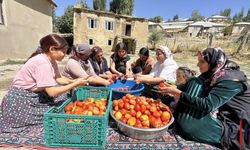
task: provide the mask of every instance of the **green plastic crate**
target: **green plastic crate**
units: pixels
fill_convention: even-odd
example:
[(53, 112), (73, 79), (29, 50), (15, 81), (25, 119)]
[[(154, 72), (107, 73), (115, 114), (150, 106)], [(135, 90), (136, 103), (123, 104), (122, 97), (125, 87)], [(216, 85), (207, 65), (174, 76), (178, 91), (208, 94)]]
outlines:
[[(72, 98), (67, 100), (59, 107), (53, 107), (48, 110), (44, 115), (44, 126), (45, 132), (44, 134), (46, 145), (50, 147), (64, 147), (87, 148), (104, 148), (106, 143), (106, 131), (108, 126), (108, 122), (109, 112), (111, 105), (112, 92), (108, 88), (100, 87), (94, 87), (86, 86), (84, 87), (79, 87), (75, 90)], [(104, 116), (93, 116), (65, 114), (64, 108), (67, 104), (72, 103), (72, 100), (84, 100), (89, 97), (91, 97), (96, 100), (102, 98), (106, 98), (108, 103), (107, 106), (106, 111)], [(84, 119), (84, 122), (67, 122), (66, 119)]]

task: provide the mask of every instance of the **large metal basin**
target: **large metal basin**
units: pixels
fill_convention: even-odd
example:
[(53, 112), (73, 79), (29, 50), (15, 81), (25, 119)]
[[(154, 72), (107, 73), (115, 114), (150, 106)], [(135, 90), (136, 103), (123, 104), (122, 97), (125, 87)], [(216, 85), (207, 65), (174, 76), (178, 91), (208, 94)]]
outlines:
[(126, 135), (132, 138), (137, 139), (150, 139), (157, 138), (163, 135), (168, 129), (168, 128), (174, 121), (173, 115), (171, 113), (171, 118), (170, 122), (166, 125), (159, 128), (139, 128), (131, 126), (128, 125), (115, 118), (115, 117), (112, 112), (113, 112), (113, 108), (111, 106), (111, 109), (110, 114), (117, 124), (118, 127), (120, 131), (124, 133)]

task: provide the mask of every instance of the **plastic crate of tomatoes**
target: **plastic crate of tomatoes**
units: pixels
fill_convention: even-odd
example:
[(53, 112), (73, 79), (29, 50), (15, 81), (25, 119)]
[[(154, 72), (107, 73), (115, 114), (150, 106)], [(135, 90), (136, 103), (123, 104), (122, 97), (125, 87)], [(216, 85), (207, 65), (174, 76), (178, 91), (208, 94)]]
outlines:
[(100, 87), (94, 87), (87, 86), (83, 87), (79, 87), (73, 92), (73, 96), (69, 99), (64, 102), (61, 106), (57, 107), (53, 107), (48, 110), (44, 115), (44, 126), (45, 132), (44, 134), (46, 145), (50, 147), (65, 147), (88, 148), (104, 148), (106, 143), (106, 132), (108, 125), (109, 112), (111, 105), (112, 92), (108, 88)]

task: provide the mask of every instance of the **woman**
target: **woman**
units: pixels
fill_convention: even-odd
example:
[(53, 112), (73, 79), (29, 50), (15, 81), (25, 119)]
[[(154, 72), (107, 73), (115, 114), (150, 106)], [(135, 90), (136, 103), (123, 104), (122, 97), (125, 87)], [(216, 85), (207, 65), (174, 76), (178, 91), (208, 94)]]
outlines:
[(131, 69), (130, 58), (127, 53), (129, 51), (124, 43), (118, 43), (115, 48), (115, 50), (114, 54), (111, 55), (110, 64), (111, 73), (116, 74), (120, 77), (125, 76), (123, 75), (129, 76), (130, 74)]
[(92, 53), (92, 51), (87, 44), (78, 44), (72, 47), (72, 55), (69, 59), (64, 68), (62, 75), (66, 77), (71, 79), (75, 79), (79, 78), (88, 79), (89, 84), (92, 85), (102, 85), (106, 86), (110, 84), (110, 82), (96, 75), (94, 70), (89, 59), (89, 58)]
[(156, 49), (156, 56), (157, 62), (154, 66), (149, 75), (137, 75), (135, 80), (137, 83), (141, 83), (154, 84), (158, 84), (163, 81), (170, 81), (175, 82), (176, 78), (176, 71), (178, 67), (177, 63), (174, 60), (171, 52), (168, 47), (164, 46), (160, 46), (160, 47)]
[(146, 75), (144, 74), (149, 74), (152, 69), (154, 65), (154, 61), (153, 58), (149, 57), (149, 51), (148, 49), (143, 47), (143, 48), (140, 49), (139, 54), (139, 58), (133, 63), (132, 63), (131, 67), (134, 74), (141, 74)]
[[(70, 90), (80, 85), (85, 85), (88, 83), (82, 79), (75, 80), (73, 81), (67, 78), (61, 78), (56, 61), (60, 61), (63, 59), (68, 48), (68, 45), (65, 39), (55, 34), (50, 34), (40, 39), (40, 48), (35, 52), (31, 56), (21, 68), (17, 73), (7, 94), (3, 99), (1, 106), (0, 123), (0, 132), (8, 132), (10, 133), (21, 132), (24, 130), (32, 129), (39, 126), (43, 124), (43, 114), (51, 107), (55, 105), (61, 104), (67, 98), (65, 93)], [(57, 84), (67, 84), (63, 86), (57, 86)]]
[[(180, 97), (175, 112), (175, 118), (178, 126), (184, 136), (193, 140), (210, 144), (216, 145), (225, 149), (240, 149), (239, 137), (241, 137), (239, 130), (239, 123), (241, 119), (249, 126), (250, 124), (250, 116), (249, 112), (250, 108), (250, 89), (245, 74), (239, 70), (239, 66), (235, 63), (228, 60), (222, 49), (218, 48), (208, 48), (198, 53), (198, 62), (197, 66), (199, 67), (201, 74), (198, 78), (190, 79), (187, 83), (185, 89), (180, 90), (174, 86), (168, 85), (170, 87), (167, 87), (160, 89), (160, 93), (165, 94), (172, 94)], [(243, 144), (242, 146), (248, 146)]]
[(92, 48), (92, 55), (90, 56), (90, 60), (94, 70), (97, 75), (103, 78), (107, 79), (111, 79), (113, 75), (110, 71), (108, 66), (106, 58), (103, 57), (103, 51), (100, 47), (96, 46)]

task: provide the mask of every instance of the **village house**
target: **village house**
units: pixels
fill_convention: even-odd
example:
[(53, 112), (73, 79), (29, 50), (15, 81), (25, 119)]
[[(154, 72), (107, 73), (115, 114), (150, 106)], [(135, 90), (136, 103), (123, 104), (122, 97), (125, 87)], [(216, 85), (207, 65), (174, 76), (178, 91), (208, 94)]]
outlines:
[(158, 23), (153, 22), (149, 22), (148, 24), (148, 28), (149, 32), (151, 32), (155, 30), (158, 31), (162, 31), (163, 30), (162, 26)]
[(192, 37), (207, 36), (205, 35), (212, 34), (216, 36), (221, 36), (223, 35), (222, 32), (226, 25), (222, 24), (215, 23), (211, 22), (207, 22), (199, 21), (192, 24), (189, 24), (187, 28), (188, 28), (188, 34)]
[(31, 55), (31, 53), (35, 51), (39, 45), (39, 41), (41, 37), (45, 36), (47, 34), (52, 33), (52, 11), (56, 5), (52, 0), (0, 0), (0, 50), (1, 52), (0, 59), (11, 58), (26, 58)]
[(109, 12), (99, 11), (83, 8), (79, 5), (74, 6), (74, 44), (81, 43), (88, 43), (91, 47), (96, 46), (100, 46), (104, 51), (109, 52), (113, 51), (117, 43), (123, 42), (127, 45), (129, 53), (132, 54), (136, 53), (142, 47), (147, 46), (148, 32), (148, 20), (144, 18), (132, 17), (133, 16), (120, 15)]
[[(167, 35), (175, 36), (176, 34), (176, 36), (179, 35), (186, 35), (186, 33), (185, 29), (188, 25), (193, 23), (195, 21), (175, 21), (173, 22), (168, 22), (160, 23), (160, 24), (165, 32), (167, 33)], [(182, 33), (184, 34), (181, 34)]]
[(215, 15), (213, 16), (208, 17), (207, 16), (206, 21), (210, 22), (219, 23), (224, 23), (228, 22), (229, 18), (225, 16)]
[(245, 33), (250, 30), (250, 22), (241, 22), (234, 24), (232, 32), (232, 35), (235, 36)]

